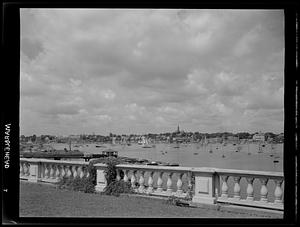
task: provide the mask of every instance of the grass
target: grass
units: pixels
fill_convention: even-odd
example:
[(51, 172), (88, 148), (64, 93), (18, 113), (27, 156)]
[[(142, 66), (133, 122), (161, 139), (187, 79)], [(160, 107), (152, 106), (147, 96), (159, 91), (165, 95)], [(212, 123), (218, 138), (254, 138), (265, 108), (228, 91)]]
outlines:
[(20, 217), (151, 217), (173, 217), (184, 218), (190, 217), (199, 218), (248, 218), (282, 218), (282, 215), (269, 213), (255, 212), (249, 212), (229, 211), (213, 209), (205, 206), (199, 208), (183, 207), (176, 206), (167, 203), (163, 200), (125, 195), (118, 197), (99, 194), (92, 194), (74, 191), (61, 190), (52, 185), (41, 184), (25, 182), (20, 182)]

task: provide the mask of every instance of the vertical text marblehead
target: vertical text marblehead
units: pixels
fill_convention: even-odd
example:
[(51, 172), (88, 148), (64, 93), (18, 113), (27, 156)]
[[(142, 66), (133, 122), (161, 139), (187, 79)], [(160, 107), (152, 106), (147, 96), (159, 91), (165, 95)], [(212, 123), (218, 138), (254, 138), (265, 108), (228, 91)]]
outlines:
[(9, 123), (10, 124), (6, 124), (5, 127), (4, 145), (5, 145), (4, 150), (5, 154), (4, 152), (4, 168), (7, 169), (10, 167), (10, 128), (11, 124)]

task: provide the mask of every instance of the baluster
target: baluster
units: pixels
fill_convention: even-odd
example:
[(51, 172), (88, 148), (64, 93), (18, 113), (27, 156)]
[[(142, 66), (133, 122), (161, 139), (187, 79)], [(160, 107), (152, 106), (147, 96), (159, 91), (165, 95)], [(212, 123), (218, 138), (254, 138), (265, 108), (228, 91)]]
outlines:
[(144, 183), (145, 179), (144, 181), (144, 175), (145, 171), (141, 170), (143, 171), (140, 171), (139, 186), (139, 192), (142, 193), (144, 192), (145, 186), (144, 188)]
[(66, 173), (64, 169), (65, 169), (63, 165), (61, 165), (61, 173), (60, 177), (63, 178), (64, 178)]
[(183, 191), (182, 190), (182, 183), (183, 185), (182, 180), (183, 173), (178, 173), (177, 176), (178, 176), (177, 185), (177, 192), (175, 192), (179, 195), (181, 195)]
[(82, 178), (84, 177), (83, 167), (81, 166), (78, 167), (79, 177)]
[(154, 172), (152, 171), (149, 172), (148, 184), (148, 188), (147, 192), (150, 193), (154, 192), (153, 191), (153, 176)]
[(77, 166), (73, 165), (72, 168), (73, 178), (76, 178), (77, 176)]
[(136, 182), (136, 180), (135, 173), (136, 175), (136, 171), (135, 169), (132, 173), (131, 178), (131, 184), (133, 189), (137, 188), (136, 187), (136, 183), (135, 185)]
[(30, 170), (31, 166), (30, 163), (27, 163), (27, 176), (30, 176)]
[(50, 178), (52, 179), (56, 178), (54, 176), (54, 166), (52, 163), (50, 166)]
[(128, 170), (124, 170), (124, 182), (128, 182)]
[(116, 172), (117, 173), (116, 180), (119, 181), (121, 180), (120, 171), (121, 170), (117, 169)]
[(235, 182), (234, 187), (234, 198), (236, 199), (240, 199), (240, 188), (241, 190), (240, 185), (240, 183), (241, 177), (234, 177), (234, 184)]
[(283, 191), (281, 187), (281, 186), (283, 182), (283, 180), (281, 179), (279, 180), (274, 180), (276, 185), (275, 191), (274, 194), (275, 198), (274, 203), (281, 204), (283, 203), (282, 199)]
[(221, 197), (226, 198), (228, 198), (228, 186), (227, 181), (229, 177), (230, 176), (223, 175), (221, 176), (222, 180), (222, 189), (221, 187), (222, 192)]
[(26, 163), (24, 162), (23, 164), (24, 176), (27, 176), (27, 173), (28, 169)]
[(59, 165), (56, 165), (56, 171), (55, 175), (56, 177), (54, 178), (59, 179), (60, 178), (60, 174)]
[(157, 192), (162, 192), (163, 190), (162, 185), (163, 181), (162, 178), (163, 172), (158, 172), (157, 188)]
[(45, 162), (44, 167), (44, 178), (47, 179), (49, 178), (48, 173), (49, 175), (49, 171), (47, 167), (47, 165)]
[(265, 178), (261, 178), (260, 180), (262, 185), (261, 186), (260, 194), (261, 196), (260, 201), (263, 202), (268, 202), (267, 196), (268, 192), (268, 190), (266, 186), (266, 185), (268, 181), (269, 180)]
[(23, 163), (20, 163), (20, 176), (24, 176), (24, 172)]
[(253, 184), (254, 178), (250, 177), (248, 177), (246, 178), (248, 183), (247, 190), (247, 197), (246, 199), (250, 201), (253, 201), (254, 200), (253, 193), (254, 193)]
[(167, 183), (167, 194), (172, 194), (172, 187), (171, 189), (172, 185), (172, 174), (174, 173), (168, 172), (167, 175), (168, 176)]
[(72, 174), (71, 169), (70, 171), (70, 166), (68, 165), (67, 164), (66, 169), (67, 177), (70, 178)]

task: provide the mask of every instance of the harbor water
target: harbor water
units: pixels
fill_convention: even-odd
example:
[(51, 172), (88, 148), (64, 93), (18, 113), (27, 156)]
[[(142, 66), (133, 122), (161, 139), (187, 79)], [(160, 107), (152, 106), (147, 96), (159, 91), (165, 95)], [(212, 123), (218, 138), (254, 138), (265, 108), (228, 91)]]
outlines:
[[(185, 144), (180, 144), (177, 148), (175, 144), (156, 143), (153, 147), (145, 148), (138, 144), (125, 145), (117, 144), (93, 144), (72, 144), (72, 150), (78, 150), (87, 154), (96, 153), (102, 153), (103, 150), (110, 149), (118, 151), (119, 156), (140, 159), (146, 159), (150, 161), (157, 161), (171, 163), (177, 163), (181, 166), (190, 167), (207, 167), (231, 169), (236, 169), (260, 171), (268, 171), (283, 172), (283, 144), (266, 144), (260, 149), (258, 144), (252, 143), (239, 145), (239, 144), (228, 144), (224, 146), (223, 144), (213, 144), (203, 145), (195, 143)], [(50, 145), (55, 149), (60, 149), (69, 148), (68, 144), (57, 143)]]

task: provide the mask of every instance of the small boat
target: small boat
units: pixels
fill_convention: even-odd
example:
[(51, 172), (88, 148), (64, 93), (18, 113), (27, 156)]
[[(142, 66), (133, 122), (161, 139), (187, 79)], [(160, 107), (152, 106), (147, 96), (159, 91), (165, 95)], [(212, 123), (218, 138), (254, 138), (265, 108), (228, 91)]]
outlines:
[(274, 160), (273, 163), (278, 163), (279, 161), (278, 160)]
[(146, 164), (149, 165), (158, 165), (158, 163), (154, 161), (151, 162)]
[(213, 151), (211, 150), (209, 150), (209, 153), (213, 153)]
[(108, 156), (112, 156), (117, 157), (118, 155), (118, 151), (112, 150), (113, 149), (109, 149), (102, 151), (102, 155)]
[(198, 153), (194, 153), (194, 155), (198, 155)]
[(153, 147), (149, 145), (146, 145), (142, 146), (142, 148), (151, 148)]
[(170, 163), (172, 164), (168, 164), (168, 166), (179, 166), (179, 164), (177, 163)]

